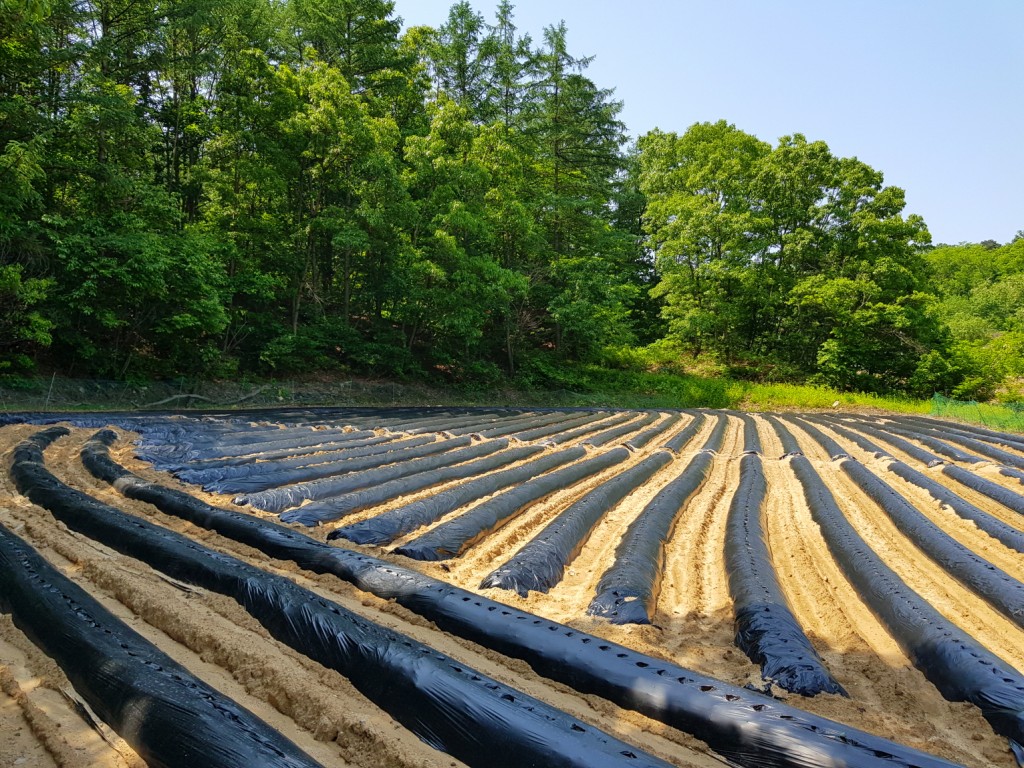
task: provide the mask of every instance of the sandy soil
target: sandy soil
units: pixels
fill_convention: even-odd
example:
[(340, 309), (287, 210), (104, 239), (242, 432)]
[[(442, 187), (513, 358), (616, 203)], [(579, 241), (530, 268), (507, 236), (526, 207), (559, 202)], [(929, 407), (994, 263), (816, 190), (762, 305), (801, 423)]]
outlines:
[[(36, 427), (0, 427), (0, 521), (35, 546), (47, 559), (145, 637), (191, 671), (271, 724), (325, 766), (450, 767), (460, 764), (422, 743), (359, 693), (346, 680), (277, 642), (237, 604), (227, 598), (173, 582), (141, 563), (71, 531), (17, 493), (8, 476), (11, 449)], [(684, 469), (714, 428), (714, 416), (671, 462), (602, 518), (561, 582), (546, 594), (532, 593), (525, 599), (501, 590), (478, 590), (482, 578), (512, 555), (569, 505), (599, 484), (652, 454), (689, 423), (688, 417), (614, 468), (547, 497), (457, 559), (443, 563), (418, 563), (370, 546), (366, 551), (507, 603), (736, 684), (763, 685), (758, 667), (733, 645), (733, 616), (723, 555), (726, 512), (738, 482), (743, 424), (737, 417), (724, 415), (730, 425), (706, 482), (680, 512), (674, 536), (666, 545), (666, 569), (653, 626), (615, 626), (586, 615), (585, 610), (627, 527), (656, 493)], [(811, 700), (773, 690), (792, 705), (967, 765), (1015, 766), (1006, 744), (971, 705), (947, 702), (912, 665), (841, 572), (812, 518), (771, 424), (757, 416), (769, 493), (763, 518), (777, 576), (795, 614), (825, 662), (851, 698), (823, 694)], [(359, 591), (334, 577), (312, 574), (124, 497), (83, 468), (77, 454), (94, 429), (74, 429), (46, 452), (47, 467), (64, 482), (109, 504), (200, 540), (207, 546), (286, 577), (359, 614), (404, 633), (678, 766), (721, 766), (721, 759), (691, 736), (539, 676), (522, 663), (443, 632), (404, 608)], [(0, 766), (102, 766), (137, 768), (142, 761), (115, 733), (83, 716), (72, 688), (57, 667), (0, 613)], [(936, 608), (1015, 668), (1024, 672), (1024, 632), (929, 560), (799, 427), (787, 424), (855, 527), (881, 557)], [(886, 469), (888, 460), (877, 460), (836, 434), (829, 432), (850, 454), (888, 482), (939, 527), (1016, 578), (1024, 580), (1024, 556), (1006, 548)], [(1022, 526), (1022, 517), (891, 450), (892, 455), (919, 469), (1010, 525)], [(130, 434), (123, 433), (113, 457), (139, 475), (176, 487), (186, 487), (134, 458)], [(354, 522), (452, 486), (448, 483), (356, 513), (343, 522)], [(1020, 492), (1020, 485), (981, 464), (970, 470)], [(229, 499), (188, 487), (189, 493), (226, 508), (234, 508)], [(322, 541), (335, 525), (300, 530)], [(608, 446), (587, 449), (593, 456), (631, 438), (629, 433)]]

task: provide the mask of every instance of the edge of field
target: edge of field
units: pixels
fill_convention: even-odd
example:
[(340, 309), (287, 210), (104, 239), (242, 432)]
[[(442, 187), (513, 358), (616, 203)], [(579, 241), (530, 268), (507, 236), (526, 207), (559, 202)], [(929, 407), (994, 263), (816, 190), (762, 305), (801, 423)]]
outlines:
[(264, 380), (158, 381), (135, 382), (47, 377), (0, 380), (0, 414), (30, 411), (66, 412), (159, 409), (192, 410), (302, 406), (499, 406), (526, 408), (614, 408), (618, 409), (699, 408), (733, 409), (751, 412), (790, 410), (839, 410), (867, 413), (929, 413), (931, 401), (848, 392), (806, 385), (752, 382), (725, 378), (663, 373), (616, 371), (592, 368), (554, 388), (523, 388), (454, 382), (449, 384), (364, 379), (338, 376)]

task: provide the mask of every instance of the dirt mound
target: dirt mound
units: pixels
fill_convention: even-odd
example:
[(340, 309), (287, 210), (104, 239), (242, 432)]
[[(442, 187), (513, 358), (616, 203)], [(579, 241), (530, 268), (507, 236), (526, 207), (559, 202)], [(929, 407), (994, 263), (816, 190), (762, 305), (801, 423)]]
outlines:
[[(986, 709), (976, 684), (951, 674), (959, 661), (921, 658), (912, 626), (896, 623), (889, 612), (896, 599), (917, 600), (931, 623), (962, 634), (1012, 680), (1024, 679), (1024, 614), (1014, 613), (1024, 564), (1021, 515), (1000, 501), (1024, 494), (1019, 475), (1024, 445), (934, 421), (839, 415), (777, 418), (728, 412), (642, 413), (400, 409), (321, 409), (207, 417), (121, 416), (113, 424), (108, 456), (136, 479), (100, 480), (82, 464), (81, 451), (107, 422), (102, 415), (79, 417), (44, 452), (45, 469), (62, 485), (295, 585), (361, 619), (402, 635), (503, 686), (508, 686), (651, 759), (678, 766), (721, 766), (723, 750), (658, 716), (543, 674), (515, 651), (446, 627), (403, 598), (315, 570), (156, 508), (129, 491), (149, 483), (176, 490), (213, 507), (280, 524), (280, 515), (259, 508), (268, 493), (286, 489), (285, 510), (314, 512), (319, 525), (286, 524), (318, 547), (366, 555), (481, 597), (644, 655), (730, 685), (768, 691), (764, 706), (789, 706), (960, 764), (1012, 766), (1012, 728)], [(448, 766), (459, 765), (357, 682), (289, 645), (234, 598), (170, 575), (61, 520), (20, 493), (10, 475), (16, 445), (39, 432), (40, 425), (22, 424), (0, 427), (0, 523), (154, 647), (282, 734), (321, 765)], [(10, 736), (0, 748), (0, 765), (143, 765), (125, 739), (94, 717), (61, 670), (5, 615), (0, 618), (0, 727)], [(798, 662), (756, 626), (737, 647), (737, 619), (752, 598), (739, 590), (726, 553), (737, 531), (748, 531), (746, 546), (765, 553), (755, 578), (768, 581), (772, 607), (807, 644)], [(803, 662), (813, 661), (849, 694), (800, 695), (761, 673), (780, 654), (800, 681)], [(616, 583), (617, 607), (640, 623), (621, 623), (588, 612), (609, 569), (627, 559), (637, 565)], [(275, 483), (253, 493), (216, 493), (174, 478), (183, 472), (212, 490), (220, 483)], [(371, 528), (380, 517), (379, 545), (356, 545), (348, 531)], [(867, 562), (892, 588), (865, 591)], [(499, 570), (521, 589), (482, 588)], [(951, 466), (970, 472), (970, 487), (943, 469)], [(841, 549), (840, 525), (849, 525), (853, 537)], [(761, 488), (749, 498), (737, 499), (738, 488)], [(424, 561), (395, 551), (432, 552)], [(846, 553), (862, 545), (865, 555), (851, 561)], [(869, 478), (884, 482), (884, 497)]]

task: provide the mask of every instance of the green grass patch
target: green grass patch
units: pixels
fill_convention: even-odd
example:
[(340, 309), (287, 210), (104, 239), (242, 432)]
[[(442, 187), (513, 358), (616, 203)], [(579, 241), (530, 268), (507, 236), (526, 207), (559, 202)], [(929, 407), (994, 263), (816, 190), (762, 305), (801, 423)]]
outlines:
[(993, 404), (949, 399), (936, 394), (930, 402), (930, 415), (983, 425), (993, 429), (1014, 431), (1024, 433), (1024, 404)]
[(842, 392), (824, 387), (779, 383), (758, 383), (719, 377), (697, 376), (675, 373), (611, 370), (594, 366), (578, 369), (573, 379), (577, 391), (555, 393), (564, 405), (586, 405), (644, 409), (655, 408), (723, 408), (750, 411), (835, 409), (875, 409), (906, 413), (928, 413), (931, 406), (929, 401), (860, 393)]
[(836, 391), (824, 387), (779, 383), (758, 383), (705, 373), (697, 374), (674, 371), (648, 371), (577, 365), (545, 368), (534, 380), (521, 379), (511, 384), (399, 382), (321, 376), (314, 379), (302, 379), (132, 383), (47, 377), (18, 383), (0, 381), (0, 413), (20, 411), (77, 411), (230, 408), (258, 408), (303, 405), (410, 405), (545, 407), (594, 407), (636, 409), (720, 408), (753, 411), (833, 409), (838, 410), (882, 410), (907, 413), (929, 413), (931, 402)]

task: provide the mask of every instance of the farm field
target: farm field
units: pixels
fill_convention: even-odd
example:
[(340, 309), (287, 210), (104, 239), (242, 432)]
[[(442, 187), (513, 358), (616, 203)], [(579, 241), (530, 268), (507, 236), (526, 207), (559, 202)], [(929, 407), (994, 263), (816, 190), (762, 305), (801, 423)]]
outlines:
[(338, 408), (192, 414), (23, 415), (0, 428), (0, 730), (13, 735), (0, 749), (0, 765), (186, 765), (200, 753), (208, 764), (361, 766), (552, 765), (608, 766), (1017, 765), (1024, 726), (1024, 437), (916, 416), (588, 410)]

